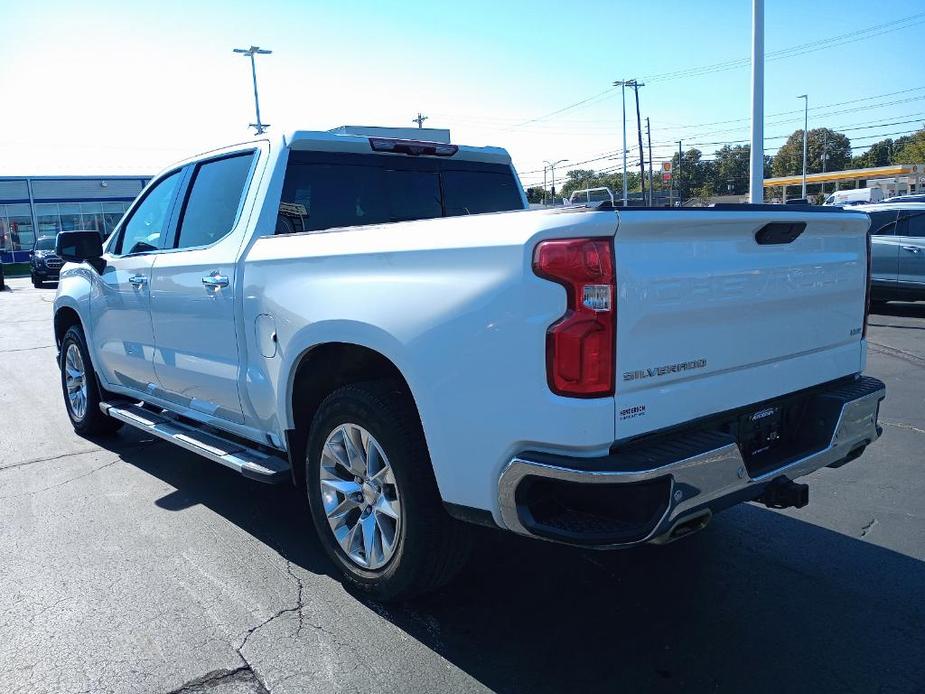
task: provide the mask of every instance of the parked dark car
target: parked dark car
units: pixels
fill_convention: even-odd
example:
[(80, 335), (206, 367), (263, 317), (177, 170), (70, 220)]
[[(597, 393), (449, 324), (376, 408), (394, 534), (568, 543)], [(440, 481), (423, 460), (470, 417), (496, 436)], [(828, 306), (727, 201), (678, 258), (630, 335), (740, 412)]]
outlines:
[(5, 280), (4, 276), (3, 265), (1, 261), (0, 263), (0, 290), (3, 290), (5, 287)]
[(47, 281), (58, 281), (60, 270), (63, 264), (62, 260), (55, 252), (56, 236), (47, 236), (39, 238), (36, 242), (31, 260), (31, 278), (34, 287), (41, 287)]

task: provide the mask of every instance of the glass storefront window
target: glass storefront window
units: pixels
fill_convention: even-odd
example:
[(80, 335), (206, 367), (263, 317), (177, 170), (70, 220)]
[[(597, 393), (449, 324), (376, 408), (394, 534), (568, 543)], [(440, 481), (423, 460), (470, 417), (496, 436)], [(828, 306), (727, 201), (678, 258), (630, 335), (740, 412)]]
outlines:
[(8, 233), (11, 239), (13, 251), (32, 251), (35, 239), (30, 208), (29, 204), (7, 204)]
[(129, 206), (129, 203), (119, 202), (107, 202), (102, 204), (103, 215), (104, 233), (107, 237), (111, 234)]
[(75, 203), (63, 203), (58, 205), (59, 216), (62, 230), (74, 230), (81, 229), (80, 208), (79, 204)]
[(101, 203), (85, 203), (80, 203), (82, 229), (87, 230), (95, 230), (102, 235), (104, 228)]
[(6, 214), (6, 205), (0, 205), (0, 252), (7, 253), (12, 251), (11, 240), (8, 229), (8, 222)]
[(38, 238), (50, 236), (55, 236), (62, 230), (61, 223), (58, 213), (58, 204), (36, 204), (35, 208), (38, 226)]

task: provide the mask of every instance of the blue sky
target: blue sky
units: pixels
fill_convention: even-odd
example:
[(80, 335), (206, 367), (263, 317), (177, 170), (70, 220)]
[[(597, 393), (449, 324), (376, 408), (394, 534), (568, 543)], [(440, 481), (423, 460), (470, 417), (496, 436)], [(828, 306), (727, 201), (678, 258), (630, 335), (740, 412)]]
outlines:
[[(749, 67), (674, 76), (656, 76), (750, 56), (750, 0), (555, 3), (536, 0), (441, 2), (190, 2), (57, 2), (0, 0), (2, 128), (0, 135), (0, 173), (150, 173), (192, 153), (247, 138), (253, 109), (248, 62), (230, 49), (257, 44), (275, 52), (258, 60), (262, 115), (276, 133), (292, 128), (327, 129), (342, 124), (408, 125), (419, 109), (430, 117), (426, 125), (451, 128), (454, 142), (508, 147), (527, 184), (540, 180), (543, 159), (588, 159), (621, 149), (619, 92), (607, 90), (615, 79), (638, 77), (648, 82), (640, 92), (643, 118), (651, 117), (655, 160), (669, 157), (680, 137), (710, 154), (721, 143), (748, 138)], [(915, 20), (847, 38), (837, 47), (769, 61), (766, 66), (766, 135), (786, 134), (803, 125), (797, 94), (810, 93), (810, 127), (847, 127), (858, 152), (877, 136), (915, 129), (925, 118), (925, 78), (914, 61), (925, 36), (925, 14)], [(925, 12), (922, 0), (892, 6), (841, 0), (806, 2), (767, 0), (766, 49), (771, 52), (864, 30)], [(600, 93), (600, 97), (548, 119), (544, 115)], [(591, 168), (616, 167), (619, 162), (606, 158), (586, 165)], [(630, 121), (630, 147), (635, 147), (634, 119)], [(771, 154), (784, 140), (768, 140)]]

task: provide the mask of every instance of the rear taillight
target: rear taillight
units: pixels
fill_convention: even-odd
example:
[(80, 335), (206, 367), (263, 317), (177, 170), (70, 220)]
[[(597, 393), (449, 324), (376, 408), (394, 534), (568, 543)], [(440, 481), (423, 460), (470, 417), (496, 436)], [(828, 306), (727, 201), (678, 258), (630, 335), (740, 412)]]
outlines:
[(872, 240), (870, 231), (867, 232), (867, 239), (866, 278), (866, 289), (864, 315), (862, 330), (862, 337), (866, 339), (870, 311), (871, 297), (871, 283), (872, 279), (871, 275), (872, 259)]
[(614, 307), (615, 279), (612, 244), (610, 239), (594, 238), (580, 238), (544, 241), (536, 246), (533, 262), (534, 272), (541, 277), (559, 283), (566, 289), (567, 307), (565, 314), (548, 329), (546, 342), (547, 376), (549, 386), (555, 394), (574, 397), (600, 397), (614, 394), (615, 351), (615, 311)]

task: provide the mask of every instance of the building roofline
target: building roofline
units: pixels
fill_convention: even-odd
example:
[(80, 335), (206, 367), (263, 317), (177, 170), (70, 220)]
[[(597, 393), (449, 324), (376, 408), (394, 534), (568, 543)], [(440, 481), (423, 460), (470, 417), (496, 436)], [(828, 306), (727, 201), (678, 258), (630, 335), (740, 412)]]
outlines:
[[(821, 183), (846, 180), (879, 178), (917, 174), (924, 169), (921, 164), (903, 164), (896, 165), (819, 173), (806, 174), (806, 183)], [(801, 174), (796, 175), (765, 179), (764, 187), (773, 187), (785, 185), (802, 185), (803, 178)]]

